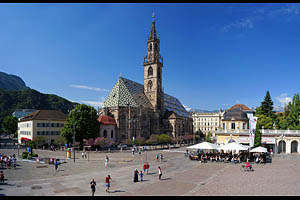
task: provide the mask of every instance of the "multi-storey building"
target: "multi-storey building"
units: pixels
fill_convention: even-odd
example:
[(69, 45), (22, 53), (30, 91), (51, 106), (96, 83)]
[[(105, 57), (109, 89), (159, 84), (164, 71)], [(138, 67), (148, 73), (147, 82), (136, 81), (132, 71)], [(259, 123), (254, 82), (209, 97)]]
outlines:
[(215, 135), (218, 129), (221, 125), (221, 123), (223, 116), (224, 112), (220, 111), (222, 110), (220, 108), (218, 112), (194, 112), (192, 115), (193, 120), (193, 124), (194, 132), (202, 131), (201, 132), (206, 136), (209, 132), (214, 139), (215, 137)]
[(61, 130), (64, 126), (64, 124), (66, 121), (67, 115), (60, 111), (52, 110), (38, 110), (36, 111), (31, 113), (19, 120), (18, 125), (18, 142), (21, 143), (24, 141), (32, 140), (37, 136), (44, 136), (48, 144), (51, 144), (56, 138), (60, 136)]

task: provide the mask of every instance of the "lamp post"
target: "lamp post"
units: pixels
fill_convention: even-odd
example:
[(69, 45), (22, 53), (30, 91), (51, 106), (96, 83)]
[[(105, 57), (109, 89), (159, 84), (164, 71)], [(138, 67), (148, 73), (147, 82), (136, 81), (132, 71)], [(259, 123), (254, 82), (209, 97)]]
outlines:
[(76, 120), (76, 116), (77, 110), (76, 112), (75, 108), (69, 113), (69, 117), (73, 111), (74, 112), (74, 116), (73, 129), (73, 145), (74, 159), (74, 164), (75, 162), (75, 145), (76, 139), (75, 134), (76, 136), (75, 128)]

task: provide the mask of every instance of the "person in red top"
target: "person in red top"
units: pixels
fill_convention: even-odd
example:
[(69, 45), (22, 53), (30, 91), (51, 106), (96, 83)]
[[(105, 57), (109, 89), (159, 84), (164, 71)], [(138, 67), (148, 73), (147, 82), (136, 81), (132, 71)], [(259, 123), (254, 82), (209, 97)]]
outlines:
[(247, 159), (246, 165), (246, 169), (248, 169), (252, 170), (252, 166), (249, 162), (249, 159)]
[(110, 180), (112, 180), (110, 176), (111, 175), (108, 175), (105, 180), (106, 186), (106, 192), (108, 192), (109, 194), (110, 190), (109, 192), (110, 184)]

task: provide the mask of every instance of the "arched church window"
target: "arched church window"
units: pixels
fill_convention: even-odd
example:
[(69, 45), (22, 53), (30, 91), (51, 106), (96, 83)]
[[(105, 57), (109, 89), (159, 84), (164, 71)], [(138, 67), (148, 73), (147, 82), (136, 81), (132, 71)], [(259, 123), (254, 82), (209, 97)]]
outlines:
[(149, 51), (152, 51), (152, 44), (150, 42), (149, 47)]
[(150, 66), (148, 69), (148, 76), (152, 76), (153, 74), (153, 68)]
[(149, 80), (148, 85), (149, 90), (151, 90), (153, 85), (152, 86), (152, 82), (153, 81)]
[(104, 138), (108, 137), (107, 136), (107, 132), (108, 131), (104, 130), (103, 135)]

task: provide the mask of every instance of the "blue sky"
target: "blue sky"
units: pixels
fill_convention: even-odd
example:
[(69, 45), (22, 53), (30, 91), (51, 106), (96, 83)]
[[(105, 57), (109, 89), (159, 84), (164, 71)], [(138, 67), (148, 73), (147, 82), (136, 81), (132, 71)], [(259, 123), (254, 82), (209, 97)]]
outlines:
[(174, 4), (115, 4), (0, 4), (0, 71), (20, 76), (25, 81), (26, 85), (43, 93), (56, 94), (69, 100), (100, 107), (121, 74), (124, 77), (143, 84), (143, 58), (146, 54), (146, 44), (150, 31), (153, 11), (155, 15), (157, 31), (161, 39), (161, 54), (164, 58), (163, 77), (163, 83), (164, 91), (168, 94), (177, 97), (186, 107), (209, 110), (228, 108), (237, 103), (241, 103), (250, 107), (259, 106), (268, 89), (275, 105), (280, 106), (289, 101), (295, 93), (299, 93), (300, 75), (300, 4)]

